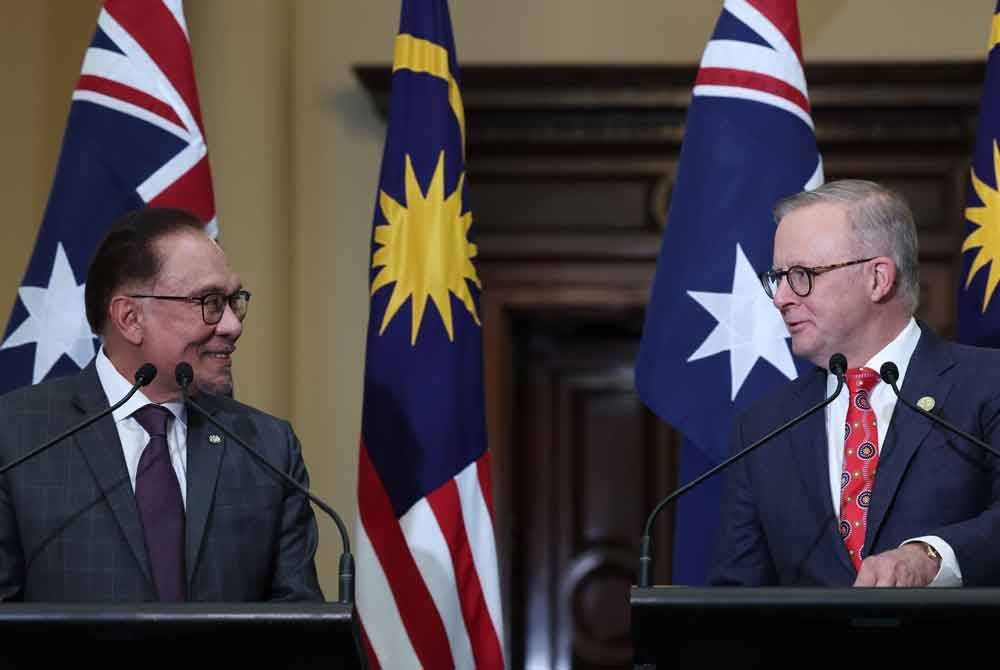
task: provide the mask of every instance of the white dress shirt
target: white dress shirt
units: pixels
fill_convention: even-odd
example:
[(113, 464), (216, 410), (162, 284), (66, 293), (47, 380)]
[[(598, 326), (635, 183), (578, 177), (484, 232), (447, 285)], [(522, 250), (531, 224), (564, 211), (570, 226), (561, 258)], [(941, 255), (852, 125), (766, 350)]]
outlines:
[[(141, 454), (149, 442), (149, 435), (137, 420), (131, 416), (135, 411), (151, 403), (140, 388), (130, 400), (112, 414), (122, 445), (123, 453), (133, 492), (135, 491), (136, 475)], [(174, 420), (169, 422), (167, 433), (167, 443), (172, 465), (179, 483), (183, 502), (186, 510), (186, 409), (181, 401), (161, 404), (173, 414)], [(99, 379), (110, 404), (114, 404), (127, 394), (133, 384), (122, 376), (107, 357), (102, 347), (97, 355), (95, 363)]]
[[(831, 493), (835, 515), (839, 518), (841, 499), (841, 475), (843, 468), (844, 426), (850, 395), (845, 385), (844, 391), (825, 409), (828, 443), (828, 458)], [(860, 366), (854, 361), (849, 361), (849, 367), (868, 367), (878, 372), (882, 364), (888, 361), (895, 363), (900, 371), (897, 386), (901, 388), (912, 356), (919, 340), (922, 331), (912, 317), (896, 338), (864, 364)], [(962, 586), (962, 575), (954, 551), (944, 540), (936, 536), (923, 536), (906, 540), (903, 544), (919, 541), (927, 543), (935, 549), (941, 557), (940, 569), (929, 586)], [(879, 455), (884, 443), (897, 401), (897, 396), (889, 385), (880, 381), (869, 396), (869, 401), (876, 415)], [(837, 380), (833, 374), (827, 374), (827, 395), (831, 395), (836, 388)], [(903, 420), (917, 420), (917, 417), (907, 417)], [(876, 486), (878, 479), (878, 472), (876, 468)]]

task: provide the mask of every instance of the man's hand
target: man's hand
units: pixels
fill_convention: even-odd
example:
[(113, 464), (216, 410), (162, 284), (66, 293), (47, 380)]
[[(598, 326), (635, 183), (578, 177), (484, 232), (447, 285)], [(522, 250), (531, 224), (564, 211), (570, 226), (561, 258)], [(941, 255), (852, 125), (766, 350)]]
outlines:
[(928, 585), (938, 573), (941, 559), (934, 559), (930, 557), (923, 542), (913, 542), (892, 550), (871, 556), (863, 560), (854, 586), (863, 587), (923, 587)]

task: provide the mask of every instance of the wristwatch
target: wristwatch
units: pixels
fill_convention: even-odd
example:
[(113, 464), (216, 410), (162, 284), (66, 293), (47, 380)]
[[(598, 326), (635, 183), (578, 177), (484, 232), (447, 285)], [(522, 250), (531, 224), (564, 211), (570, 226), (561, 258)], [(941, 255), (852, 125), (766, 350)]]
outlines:
[(939, 553), (934, 547), (927, 543), (921, 543), (924, 547), (928, 557), (936, 562), (936, 564), (940, 566), (941, 561), (941, 557)]

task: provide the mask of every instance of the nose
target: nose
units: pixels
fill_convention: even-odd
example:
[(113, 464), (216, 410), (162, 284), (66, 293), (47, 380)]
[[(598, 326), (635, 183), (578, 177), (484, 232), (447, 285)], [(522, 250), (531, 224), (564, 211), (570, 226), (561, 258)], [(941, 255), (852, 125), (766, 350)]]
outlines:
[(778, 282), (772, 301), (776, 308), (781, 310), (786, 306), (796, 301), (799, 297), (790, 288), (787, 277), (782, 277)]
[(215, 329), (216, 335), (230, 338), (234, 341), (239, 338), (242, 332), (242, 322), (236, 315), (230, 305), (226, 304), (224, 310), (221, 320), (216, 324)]

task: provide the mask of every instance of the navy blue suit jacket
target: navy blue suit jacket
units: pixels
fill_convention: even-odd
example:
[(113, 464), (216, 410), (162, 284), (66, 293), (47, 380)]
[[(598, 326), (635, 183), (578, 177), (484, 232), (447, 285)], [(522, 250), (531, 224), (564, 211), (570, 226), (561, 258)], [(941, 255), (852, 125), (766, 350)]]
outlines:
[[(731, 467), (725, 488), (721, 534), (710, 580), (714, 585), (748, 585), (850, 586), (858, 576), (839, 537), (831, 496), (824, 411), (820, 411)], [(863, 557), (892, 549), (907, 539), (925, 535), (938, 535), (954, 549), (966, 586), (1000, 585), (1000, 461), (897, 402), (879, 459)], [(1000, 449), (1000, 352), (947, 343), (921, 324), (922, 333), (900, 391), (911, 403), (926, 395), (935, 398), (934, 413)], [(738, 418), (731, 438), (734, 453), (824, 399), (827, 372), (817, 367), (764, 399)]]
[[(156, 600), (143, 532), (114, 419), (109, 415), (0, 477), (0, 600), (79, 602), (132, 602)], [(313, 561), (318, 539), (315, 517), (305, 497), (285, 485), (192, 410), (188, 412), (187, 441), (186, 563), (188, 600), (197, 601), (323, 600)], [(62, 431), (109, 406), (92, 363), (80, 373), (11, 392), (0, 399), (0, 463), (7, 464)], [(289, 424), (226, 397), (201, 394), (198, 401), (218, 420), (281, 469), (308, 487), (308, 478), (298, 442)]]

